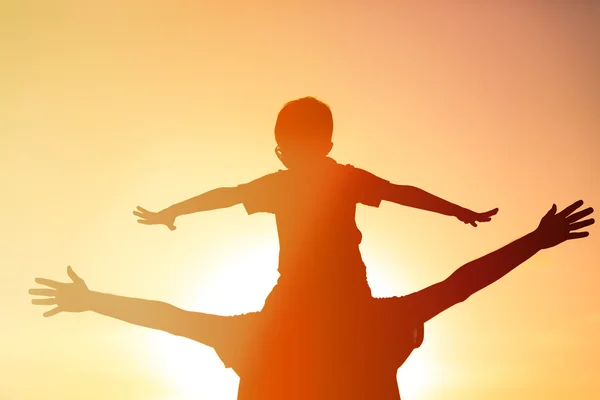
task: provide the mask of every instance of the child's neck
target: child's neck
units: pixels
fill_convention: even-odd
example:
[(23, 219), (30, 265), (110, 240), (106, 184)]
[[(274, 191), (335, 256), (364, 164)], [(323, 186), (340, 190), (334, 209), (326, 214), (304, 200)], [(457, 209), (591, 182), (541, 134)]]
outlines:
[(303, 163), (292, 168), (287, 168), (295, 171), (311, 171), (322, 168), (336, 161), (329, 157), (319, 157)]

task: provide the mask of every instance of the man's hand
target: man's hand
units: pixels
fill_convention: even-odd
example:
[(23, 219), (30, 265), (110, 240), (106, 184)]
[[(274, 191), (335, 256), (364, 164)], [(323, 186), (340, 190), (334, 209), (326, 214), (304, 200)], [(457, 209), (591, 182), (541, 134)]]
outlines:
[(138, 205), (137, 210), (132, 213), (139, 218), (137, 222), (142, 224), (151, 225), (162, 224), (168, 227), (172, 231), (176, 229), (175, 225), (174, 227), (175, 216), (171, 214), (164, 210), (158, 213), (149, 211), (139, 206)]
[(567, 240), (583, 238), (588, 236), (590, 232), (577, 230), (591, 225), (595, 222), (592, 218), (581, 220), (593, 213), (594, 209), (590, 207), (580, 211), (574, 212), (583, 205), (583, 201), (579, 200), (556, 214), (557, 208), (555, 204), (542, 219), (538, 227), (534, 232), (534, 236), (541, 249), (546, 249), (557, 245)]
[(43, 278), (36, 278), (34, 282), (49, 287), (44, 289), (30, 289), (28, 294), (42, 296), (47, 298), (39, 299), (33, 299), (31, 304), (38, 305), (57, 305), (53, 309), (43, 314), (44, 317), (49, 317), (57, 314), (61, 312), (81, 312), (89, 310), (89, 296), (90, 292), (85, 283), (69, 266), (67, 272), (73, 283), (63, 283)]
[(491, 217), (498, 213), (498, 208), (482, 213), (479, 213), (462, 208), (460, 208), (456, 215), (458, 219), (466, 224), (470, 224), (475, 227), (477, 227), (477, 222), (487, 222), (491, 221)]

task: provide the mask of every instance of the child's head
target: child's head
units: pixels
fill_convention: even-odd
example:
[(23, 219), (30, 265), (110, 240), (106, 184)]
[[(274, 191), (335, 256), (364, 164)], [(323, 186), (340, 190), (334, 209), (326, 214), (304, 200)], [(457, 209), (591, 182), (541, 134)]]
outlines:
[(333, 118), (329, 106), (313, 97), (305, 97), (288, 102), (279, 113), (275, 126), (275, 137), (277, 144), (276, 153), (278, 157), (286, 167), (291, 168), (308, 164), (316, 160), (325, 158), (332, 148)]

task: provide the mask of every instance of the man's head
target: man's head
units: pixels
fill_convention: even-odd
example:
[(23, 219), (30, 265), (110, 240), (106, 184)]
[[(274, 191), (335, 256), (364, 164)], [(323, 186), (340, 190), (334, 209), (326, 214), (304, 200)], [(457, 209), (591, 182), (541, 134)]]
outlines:
[(286, 167), (292, 168), (312, 163), (313, 161), (325, 158), (332, 148), (333, 118), (329, 106), (313, 97), (305, 97), (288, 102), (279, 113), (275, 126), (275, 138), (277, 143), (276, 154)]

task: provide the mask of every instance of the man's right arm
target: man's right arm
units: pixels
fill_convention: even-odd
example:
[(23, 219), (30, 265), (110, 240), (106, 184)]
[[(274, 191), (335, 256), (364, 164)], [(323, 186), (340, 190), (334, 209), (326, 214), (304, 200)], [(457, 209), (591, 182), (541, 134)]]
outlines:
[(537, 253), (541, 249), (537, 245), (532, 233), (531, 233), (507, 245), (502, 248), (464, 265), (458, 269), (446, 279), (422, 290), (404, 297), (404, 302), (407, 312), (416, 323), (424, 323), (444, 311), (455, 305), (464, 301), (473, 294), (483, 289), (504, 276)]
[(584, 202), (579, 200), (556, 215), (556, 205), (545, 215), (537, 229), (505, 246), (476, 260), (469, 262), (458, 269), (449, 277), (445, 280), (420, 291), (405, 297), (406, 314), (411, 316), (415, 323), (423, 323), (456, 304), (462, 302), (475, 293), (494, 283), (541, 250), (553, 247), (567, 240), (587, 237), (589, 232), (576, 232), (577, 230), (594, 224), (594, 219), (581, 220), (594, 212), (591, 207), (573, 214)]

